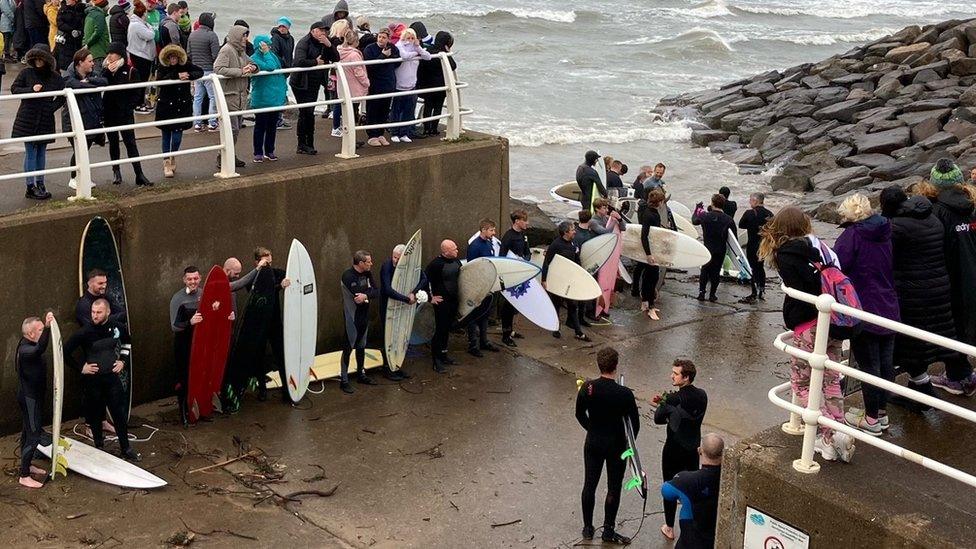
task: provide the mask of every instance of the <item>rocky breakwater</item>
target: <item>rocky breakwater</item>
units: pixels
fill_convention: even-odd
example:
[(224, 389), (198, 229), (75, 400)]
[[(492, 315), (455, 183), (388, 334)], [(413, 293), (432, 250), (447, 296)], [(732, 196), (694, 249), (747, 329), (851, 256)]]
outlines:
[(824, 221), (836, 221), (836, 206), (849, 194), (860, 191), (875, 194), (891, 184), (906, 186), (925, 177), (939, 157), (952, 157), (966, 172), (976, 165), (976, 19), (966, 21), (954, 20), (926, 26), (909, 26), (896, 33), (818, 63), (805, 64), (782, 70), (773, 70), (712, 90), (690, 93), (663, 99), (656, 110), (667, 117), (692, 117), (698, 122), (690, 140), (739, 165), (741, 171), (762, 171), (774, 168), (770, 183), (773, 189), (804, 192), (800, 207)]

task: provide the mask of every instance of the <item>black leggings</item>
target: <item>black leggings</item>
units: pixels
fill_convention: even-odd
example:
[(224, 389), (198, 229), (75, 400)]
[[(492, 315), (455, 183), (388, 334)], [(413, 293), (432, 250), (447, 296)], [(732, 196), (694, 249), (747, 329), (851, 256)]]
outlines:
[(44, 434), (41, 423), (41, 406), (39, 400), (24, 396), (18, 393), (17, 400), (21, 410), (23, 423), (21, 438), (21, 450), (20, 477), (26, 477), (30, 475), (30, 467), (33, 459), (40, 459), (44, 457), (37, 449), (37, 445), (41, 443)]
[(706, 289), (706, 285), (710, 283), (710, 297), (716, 294), (720, 279), (721, 270), (725, 258), (724, 254), (717, 257), (713, 254), (713, 259), (701, 268), (699, 286), (699, 293), (703, 294)]
[[(130, 53), (129, 57), (135, 70), (135, 77), (134, 81), (141, 82), (147, 82), (151, 78), (154, 61), (149, 59), (145, 59)], [(143, 88), (140, 92), (143, 97), (140, 101), (145, 104), (145, 97), (148, 92), (149, 88)]]
[(441, 303), (434, 305), (435, 323), (434, 333), (430, 343), (431, 349), (432, 357), (435, 362), (446, 358), (450, 332), (453, 326), (455, 316), (457, 312), (458, 305), (456, 301), (450, 301), (446, 300)]
[(659, 277), (660, 271), (659, 267), (651, 265), (643, 265), (640, 281), (640, 291), (641, 301), (653, 305), (656, 298), (657, 285)]
[(127, 395), (119, 375), (112, 373), (87, 375), (83, 375), (83, 387), (85, 402), (85, 412), (86, 422), (91, 430), (93, 439), (97, 447), (103, 443), (102, 423), (105, 418), (106, 406), (111, 415), (120, 447), (124, 451), (129, 448), (127, 428), (129, 409), (129, 403)]
[[(699, 469), (699, 457), (696, 449), (688, 450), (682, 447), (678, 444), (670, 441), (666, 441), (662, 454), (662, 475), (665, 482), (669, 481), (678, 473), (685, 471), (693, 471)], [(674, 527), (677, 507), (677, 501), (672, 501), (664, 500), (663, 504), (666, 524), (670, 527)]]
[(626, 461), (619, 458), (625, 450), (624, 446), (593, 441), (586, 441), (583, 451), (585, 475), (581, 498), (584, 526), (593, 526), (593, 516), (595, 504), (595, 496), (605, 462), (607, 471), (607, 492), (605, 503), (604, 528), (614, 530), (619, 506), (622, 486), (626, 465)]
[[(421, 96), (424, 100), (421, 117), (424, 118), (434, 116), (439, 116), (442, 112), (444, 102), (446, 98), (446, 91), (427, 93)], [(427, 135), (437, 135), (440, 120), (431, 120), (423, 123), (424, 131)]]
[(501, 319), (502, 329), (503, 336), (511, 336), (514, 330), (514, 319), (517, 313), (517, 311), (513, 305), (503, 298), (500, 305), (499, 315)]
[[(134, 130), (123, 130), (119, 132), (108, 132), (107, 135), (109, 147), (110, 160), (118, 160), (121, 158), (120, 143), (120, 138), (125, 147), (127, 157), (131, 159), (139, 156), (135, 134)], [(133, 169), (137, 174), (141, 172), (141, 167), (138, 161), (133, 164)], [(121, 169), (121, 165), (115, 167)]]
[[(314, 111), (314, 107), (304, 107), (299, 109), (297, 126), (296, 129), (299, 147), (303, 147), (314, 148), (315, 116)], [(294, 90), (296, 100), (298, 104), (313, 102), (318, 99), (319, 86), (315, 85), (314, 90)]]

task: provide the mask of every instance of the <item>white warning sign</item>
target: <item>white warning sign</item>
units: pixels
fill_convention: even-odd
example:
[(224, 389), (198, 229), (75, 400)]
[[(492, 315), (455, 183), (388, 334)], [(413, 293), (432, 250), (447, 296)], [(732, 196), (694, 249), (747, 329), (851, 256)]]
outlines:
[(809, 549), (809, 536), (805, 533), (752, 507), (746, 507), (745, 528), (743, 549)]

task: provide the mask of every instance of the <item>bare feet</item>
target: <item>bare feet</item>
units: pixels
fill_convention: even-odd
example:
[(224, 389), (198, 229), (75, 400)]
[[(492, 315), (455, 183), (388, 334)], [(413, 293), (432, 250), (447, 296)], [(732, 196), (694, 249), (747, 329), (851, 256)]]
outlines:
[(641, 311), (644, 312), (648, 311), (649, 307), (649, 306), (648, 302), (644, 301), (645, 302), (641, 302)]
[(43, 487), (43, 483), (39, 482), (28, 476), (29, 477), (21, 477), (19, 480), (19, 484), (28, 488), (37, 489)]
[(659, 313), (659, 309), (653, 308), (651, 309), (650, 309), (648, 313), (648, 317), (655, 321), (660, 320)]
[(673, 541), (675, 539), (674, 532), (672, 527), (665, 525), (661, 525), (661, 533), (668, 539)]
[(115, 435), (116, 431), (113, 424), (107, 420), (103, 420), (102, 425), (103, 433), (110, 435)]
[(33, 475), (42, 475), (42, 476), (47, 474), (47, 471), (41, 468), (31, 465), (30, 468), (30, 473)]

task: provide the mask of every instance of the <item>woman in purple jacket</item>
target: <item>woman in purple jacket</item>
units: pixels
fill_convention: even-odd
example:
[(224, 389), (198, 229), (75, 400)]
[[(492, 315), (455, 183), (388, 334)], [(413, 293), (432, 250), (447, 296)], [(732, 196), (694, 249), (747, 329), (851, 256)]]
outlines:
[[(900, 321), (899, 303), (894, 285), (892, 239), (892, 229), (888, 220), (874, 212), (867, 197), (859, 193), (845, 199), (837, 210), (845, 221), (841, 226), (845, 231), (838, 237), (834, 248), (845, 273), (854, 285), (865, 311), (895, 321)], [(862, 331), (851, 340), (851, 351), (861, 371), (894, 382), (894, 367), (893, 363), (895, 336), (893, 331), (865, 322)], [(875, 436), (880, 436), (888, 426), (886, 410), (887, 392), (869, 384), (864, 384), (862, 389), (865, 406), (863, 411), (852, 409), (844, 415), (847, 423)]]

